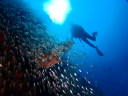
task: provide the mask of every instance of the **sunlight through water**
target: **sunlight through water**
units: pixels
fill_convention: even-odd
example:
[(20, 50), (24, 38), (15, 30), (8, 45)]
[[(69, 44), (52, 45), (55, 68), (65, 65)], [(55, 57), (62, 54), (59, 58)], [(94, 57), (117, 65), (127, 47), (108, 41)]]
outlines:
[(49, 16), (52, 21), (57, 24), (63, 24), (67, 16), (71, 10), (71, 8), (69, 0), (51, 0), (47, 1), (47, 2), (43, 4), (43, 8), (44, 10)]

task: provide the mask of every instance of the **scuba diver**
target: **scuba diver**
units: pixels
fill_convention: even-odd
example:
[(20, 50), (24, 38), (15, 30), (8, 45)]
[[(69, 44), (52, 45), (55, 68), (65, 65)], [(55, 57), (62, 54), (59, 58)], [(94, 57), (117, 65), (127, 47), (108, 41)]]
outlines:
[(92, 34), (92, 36), (86, 32), (82, 26), (75, 24), (74, 25), (71, 21), (70, 23), (71, 27), (71, 37), (72, 35), (71, 39), (73, 40), (73, 38), (80, 38), (78, 39), (82, 42), (83, 41), (89, 45), (90, 46), (96, 49), (97, 52), (99, 56), (103, 56), (103, 54), (98, 48), (88, 41), (88, 39), (93, 40), (91, 41), (96, 41), (96, 38), (97, 32), (90, 33)]

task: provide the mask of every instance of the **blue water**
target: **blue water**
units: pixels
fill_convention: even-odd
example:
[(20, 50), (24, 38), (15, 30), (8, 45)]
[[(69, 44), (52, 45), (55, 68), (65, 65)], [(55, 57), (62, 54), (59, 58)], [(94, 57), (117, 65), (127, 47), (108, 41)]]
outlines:
[[(99, 86), (98, 87), (105, 95), (106, 96), (128, 96), (128, 82), (127, 84), (128, 78), (128, 69), (127, 71), (128, 65), (128, 14), (128, 2), (125, 0), (70, 0), (72, 10), (67, 17), (65, 22), (61, 25), (57, 25), (52, 22), (48, 16), (43, 10), (42, 5), (45, 1), (38, 0), (36, 1), (32, 0), (35, 2), (29, 2), (34, 10), (34, 12), (37, 12), (41, 17), (43, 20), (45, 17), (45, 21), (48, 28), (49, 32), (52, 32), (57, 35), (55, 36), (62, 39), (63, 40), (67, 40), (65, 39), (70, 38), (70, 34), (68, 22), (72, 21), (73, 22), (82, 26), (89, 33), (96, 31), (98, 32), (97, 41), (93, 42), (91, 42), (100, 48), (104, 54), (102, 57), (98, 56), (95, 50), (83, 42), (81, 45), (81, 42), (77, 39), (75, 39), (75, 45), (73, 45), (73, 50), (75, 47), (77, 51), (81, 51), (83, 53), (87, 54), (88, 58), (79, 61), (79, 63), (84, 62), (86, 62), (86, 65), (79, 66), (80, 69), (82, 69), (82, 75), (87, 76), (92, 84), (95, 86)], [(95, 67), (90, 67), (92, 65)]]

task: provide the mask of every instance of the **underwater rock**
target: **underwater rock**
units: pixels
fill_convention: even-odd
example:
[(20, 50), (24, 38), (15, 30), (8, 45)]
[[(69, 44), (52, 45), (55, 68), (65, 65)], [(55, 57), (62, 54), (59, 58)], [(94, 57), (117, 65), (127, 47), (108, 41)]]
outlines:
[(42, 58), (41, 61), (36, 64), (39, 64), (40, 67), (47, 68), (51, 67), (55, 64), (60, 62), (61, 60), (60, 59), (62, 55), (66, 52), (68, 52), (71, 48), (71, 47), (74, 43), (71, 41), (67, 41), (65, 42), (60, 46), (58, 46), (58, 48), (53, 49), (53, 51), (46, 54), (44, 54), (43, 58), (42, 56), (43, 60)]

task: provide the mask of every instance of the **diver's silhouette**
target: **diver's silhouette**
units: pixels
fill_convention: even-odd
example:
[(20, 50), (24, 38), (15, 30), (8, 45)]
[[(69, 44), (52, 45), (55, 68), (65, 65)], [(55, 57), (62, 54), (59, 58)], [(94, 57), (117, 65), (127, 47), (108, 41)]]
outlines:
[(96, 49), (97, 53), (101, 56), (103, 56), (103, 54), (98, 48), (88, 41), (88, 39), (93, 40), (91, 41), (96, 41), (96, 38), (97, 32), (93, 32), (92, 35), (92, 36), (85, 31), (82, 26), (75, 24), (70, 23), (71, 27), (71, 34), (72, 38), (71, 39), (75, 38), (79, 38), (79, 39), (82, 43), (81, 39), (82, 40), (86, 43), (92, 47)]

